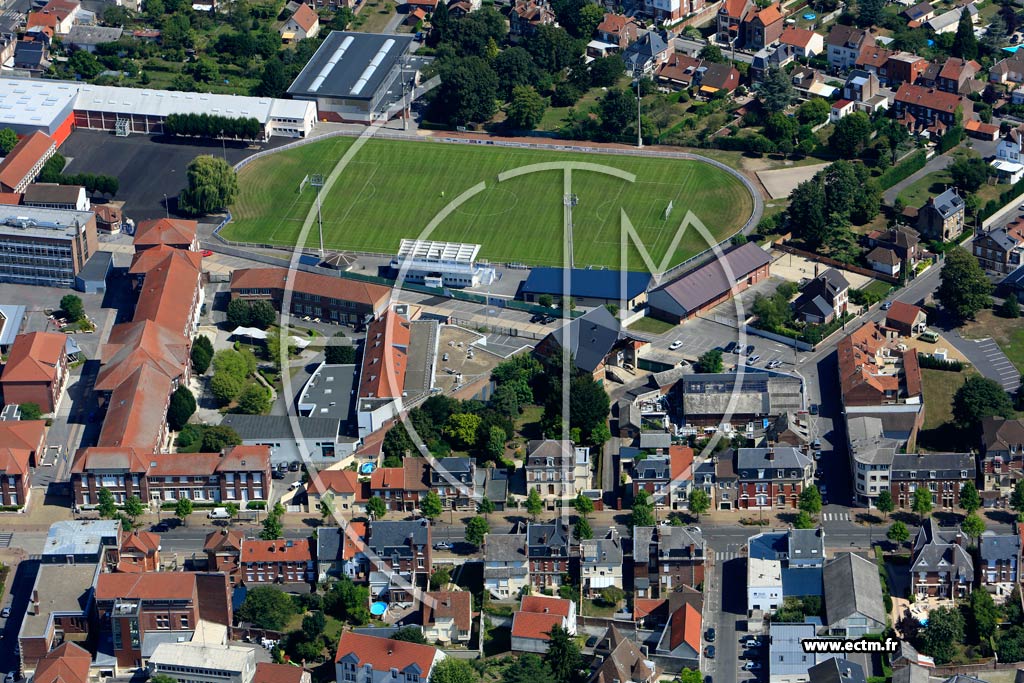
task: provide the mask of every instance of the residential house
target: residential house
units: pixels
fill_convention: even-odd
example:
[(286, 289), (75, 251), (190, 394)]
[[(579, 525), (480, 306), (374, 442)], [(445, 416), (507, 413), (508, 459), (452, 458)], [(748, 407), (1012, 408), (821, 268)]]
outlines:
[(900, 351), (897, 340), (877, 323), (868, 323), (839, 341), (837, 349), (840, 389), (844, 406), (876, 406), (892, 404), (920, 404), (922, 400), (922, 385), (920, 367), (915, 349)]
[(517, 597), (523, 589), (530, 585), (530, 564), (527, 552), (527, 534), (515, 533), (504, 534), (490, 533), (485, 536), (483, 547), (484, 563), (484, 586), (493, 597), (500, 600)]
[(831, 104), (829, 119), (830, 123), (836, 123), (850, 114), (856, 111), (856, 102), (844, 98), (836, 101)]
[(50, 0), (40, 9), (29, 13), (26, 23), (26, 28), (30, 30), (35, 27), (47, 29), (57, 36), (66, 36), (79, 17), (81, 5), (77, 0)]
[(226, 575), (183, 572), (101, 573), (96, 581), (94, 590), (96, 617), (101, 633), (110, 638), (117, 668), (129, 669), (141, 666), (158, 644), (172, 638), (186, 643), (201, 626), (200, 621), (231, 627), (232, 617), (229, 584)]
[(595, 32), (597, 39), (605, 43), (617, 46), (619, 50), (625, 49), (630, 44), (638, 39), (641, 26), (634, 18), (622, 14), (606, 13), (602, 21), (597, 27)]
[(760, 49), (754, 55), (750, 67), (749, 73), (752, 81), (756, 83), (762, 81), (771, 70), (782, 70), (796, 59), (796, 51), (792, 46), (781, 43), (777, 43)]
[(642, 344), (634, 343), (623, 329), (620, 321), (603, 306), (598, 306), (565, 325), (559, 325), (539, 342), (534, 351), (541, 360), (557, 357), (560, 361), (567, 334), (569, 350), (576, 368), (593, 376), (597, 381), (603, 381), (607, 365), (621, 366), (624, 362), (636, 366), (637, 350)]
[(794, 49), (796, 56), (806, 59), (810, 59), (824, 52), (824, 36), (809, 29), (804, 29), (793, 26), (786, 26), (778, 39), (781, 44), (790, 46)]
[(743, 29), (743, 43), (746, 50), (756, 51), (779, 41), (783, 32), (785, 25), (780, 3), (772, 3), (766, 7), (752, 13), (744, 18)]
[(823, 529), (792, 529), (781, 532), (762, 532), (747, 540), (747, 603), (749, 611), (775, 611), (787, 597), (823, 596), (823, 571), (825, 554)]
[[(867, 683), (867, 678), (863, 667), (859, 663), (842, 658), (834, 656), (810, 667), (807, 672), (809, 683)], [(927, 683), (927, 675), (926, 680), (920, 683)]]
[(902, 267), (901, 260), (896, 252), (890, 248), (881, 246), (877, 246), (866, 255), (865, 259), (874, 271), (892, 277), (896, 277), (899, 273)]
[(335, 656), (335, 680), (339, 683), (392, 683), (400, 677), (406, 683), (430, 683), (435, 666), (446, 657), (443, 651), (432, 646), (357, 633), (352, 631), (342, 631)]
[(579, 492), (588, 487), (590, 478), (590, 470), (589, 447), (575, 446), (572, 442), (549, 439), (529, 441), (525, 465), (527, 489), (536, 490), (546, 501), (575, 499)]
[(983, 479), (983, 490), (999, 492), (1004, 497), (1010, 495), (1017, 482), (1024, 474), (1024, 420), (1017, 419), (1011, 420), (996, 416), (983, 419), (979, 465), (982, 469)]
[(364, 482), (360, 481), (357, 473), (351, 470), (320, 470), (312, 471), (306, 487), (309, 512), (319, 511), (322, 501), (329, 501), (335, 514), (341, 514), (350, 515), (353, 510), (362, 509), (369, 497), (368, 492), (369, 486)]
[(694, 453), (691, 448), (683, 446), (670, 446), (668, 454), (651, 456), (634, 462), (631, 476), (634, 498), (642, 490), (650, 494), (656, 507), (667, 507), (672, 510), (687, 509), (689, 484), (692, 480), (692, 472)]
[(370, 481), (370, 497), (379, 497), (383, 499), (387, 510), (391, 510), (411, 512), (419, 509), (422, 500), (430, 489), (429, 478), (430, 463), (423, 457), (407, 457), (402, 460), (402, 465), (398, 467), (379, 467), (372, 473)]
[(661, 631), (654, 653), (660, 661), (665, 663), (666, 669), (682, 670), (684, 668), (698, 669), (700, 665), (701, 653), (702, 615), (700, 606), (685, 600), (681, 602), (673, 600), (670, 595), (669, 604), (670, 616)]
[(269, 662), (261, 662), (256, 665), (255, 672), (251, 683), (312, 683), (312, 677), (310, 672), (290, 664), (277, 664)]
[(636, 527), (633, 534), (633, 569), (634, 589), (637, 597), (648, 598), (664, 597), (683, 586), (695, 587), (703, 582), (706, 557), (706, 543), (699, 527), (678, 527), (661, 525), (654, 527)]
[(156, 533), (135, 530), (123, 535), (118, 552), (117, 572), (143, 572), (160, 571), (160, 536)]
[(564, 629), (571, 635), (576, 635), (576, 604), (570, 600), (540, 595), (529, 595), (523, 597), (520, 609), (514, 614), (511, 632), (511, 648), (513, 652), (547, 653), (552, 629), (559, 626)]
[(926, 0), (909, 7), (900, 14), (909, 22), (915, 21), (921, 23), (928, 21), (935, 15), (935, 10), (932, 4)]
[(466, 457), (445, 457), (438, 460), (437, 465), (429, 468), (430, 488), (439, 494), (444, 508), (462, 510), (476, 510), (475, 485), (475, 473), (476, 467), (473, 459)]
[(996, 158), (990, 163), (996, 171), (1000, 182), (1014, 184), (1024, 177), (1024, 126), (1018, 126), (1011, 129), (1001, 138), (996, 151)]
[(854, 102), (858, 110), (871, 114), (888, 108), (888, 97), (881, 92), (881, 84), (876, 73), (858, 68), (850, 71), (845, 82), (843, 92), (844, 98)]
[(365, 553), (366, 522), (349, 522), (343, 527), (322, 527), (318, 528), (316, 556), (318, 568), (318, 581), (322, 582), (331, 577), (338, 578), (346, 576), (356, 582), (363, 583), (367, 580), (370, 563)]
[(651, 291), (648, 296), (649, 314), (653, 317), (675, 324), (679, 324), (732, 298), (734, 292), (740, 292), (770, 276), (771, 257), (755, 243), (748, 242), (725, 253), (723, 257), (714, 259), (688, 272), (682, 276)]
[(1024, 82), (1024, 54), (1018, 51), (995, 63), (989, 70), (989, 82), (1000, 84), (1013, 83), (1020, 83)]
[(532, 523), (527, 524), (527, 552), (529, 560), (529, 580), (534, 590), (538, 592), (548, 589), (557, 589), (562, 585), (564, 576), (568, 575), (570, 570), (570, 544), (571, 538), (568, 526), (559, 522), (543, 523)]
[(181, 219), (160, 218), (140, 221), (134, 234), (133, 243), (136, 253), (162, 245), (178, 249), (190, 251), (198, 251), (197, 221)]
[(621, 588), (623, 584), (623, 544), (616, 528), (612, 527), (603, 538), (580, 540), (580, 579), (583, 590), (590, 598), (598, 597), (603, 589), (611, 587)]
[(543, 0), (516, 0), (510, 15), (510, 35), (514, 37), (534, 35), (539, 25), (552, 25), (556, 23), (556, 18), (553, 9)]
[(899, 88), (895, 96), (893, 105), (896, 118), (913, 133), (926, 132), (930, 134), (941, 135), (950, 127), (956, 125), (958, 120), (969, 120), (974, 117), (973, 103), (964, 96), (935, 89), (911, 84), (904, 82)]
[(385, 574), (389, 582), (386, 587), (392, 601), (404, 601), (411, 593), (410, 587), (426, 587), (427, 580), (433, 571), (432, 560), (432, 531), (430, 523), (426, 518), (408, 521), (370, 520), (365, 545), (367, 557), (373, 558), (373, 572)]
[(885, 68), (888, 84), (894, 86), (907, 82), (915, 84), (929, 64), (927, 60), (915, 54), (906, 52), (900, 52), (890, 56)]
[(112, 27), (85, 25), (74, 25), (69, 31), (66, 41), (73, 49), (86, 51), (90, 53), (95, 53), (99, 45), (118, 41), (124, 32), (122, 27)]
[(1019, 218), (1013, 222), (1005, 226), (978, 232), (972, 240), (972, 251), (982, 268), (988, 272), (1003, 276), (1008, 275), (1024, 265), (1024, 219)]
[(966, 536), (959, 530), (944, 532), (939, 530), (937, 522), (932, 516), (924, 521), (915, 538), (910, 572), (911, 578), (911, 593), (919, 598), (928, 597), (950, 597), (963, 598), (969, 594), (974, 583), (975, 575), (974, 563), (966, 548), (967, 544)]
[(233, 587), (240, 582), (240, 560), (245, 539), (244, 533), (239, 530), (226, 528), (210, 532), (206, 537), (204, 543), (208, 570), (224, 573), (228, 578)]
[(911, 337), (924, 331), (927, 327), (927, 315), (922, 308), (900, 301), (893, 301), (889, 310), (886, 314), (885, 327), (895, 330), (903, 337)]
[(285, 44), (316, 37), (320, 30), (319, 16), (308, 4), (299, 4), (293, 13), (279, 30)]
[(856, 554), (847, 552), (838, 554), (824, 566), (823, 579), (825, 614), (829, 635), (856, 638), (871, 634), (881, 633), (886, 628), (888, 619), (883, 600), (883, 595), (878, 567), (873, 559), (868, 559)]
[(975, 77), (981, 70), (980, 64), (973, 60), (965, 60), (950, 56), (943, 65), (936, 79), (936, 87), (943, 92), (966, 95), (979, 91), (984, 84), (975, 81)]
[(805, 486), (810, 485), (813, 471), (813, 460), (797, 448), (785, 446), (765, 446), (767, 447), (733, 449), (739, 486), (739, 496), (737, 502), (740, 509), (797, 509), (800, 494)]
[(291, 539), (269, 540), (245, 539), (242, 544), (239, 562), (240, 568), (240, 581), (249, 587), (262, 584), (290, 584), (311, 583), (316, 581), (317, 575), (313, 547), (309, 539)]
[(804, 285), (800, 295), (792, 304), (797, 317), (807, 323), (820, 324), (828, 324), (837, 318), (840, 318), (847, 313), (850, 285), (841, 272), (833, 268), (828, 268)]
[(654, 683), (658, 680), (659, 670), (657, 664), (634, 643), (630, 638), (626, 637), (612, 623), (599, 645), (605, 641), (609, 643), (607, 652), (599, 662), (597, 667), (590, 676), (587, 683)]
[(755, 7), (753, 0), (725, 0), (720, 7), (716, 15), (716, 41), (725, 44), (734, 44), (742, 38), (741, 32), (743, 20)]
[(421, 613), (423, 633), (428, 642), (437, 642), (445, 645), (458, 644), (466, 645), (469, 641), (472, 633), (473, 612), (472, 607), (472, 594), (466, 591), (443, 591), (439, 592), (427, 592), (422, 602)]
[(0, 505), (26, 506), (31, 492), (31, 468), (37, 466), (45, 451), (46, 445), (46, 422), (42, 420), (0, 421), (0, 474)]
[(891, 469), (891, 495), (898, 508), (910, 508), (913, 502), (914, 492), (921, 487), (930, 490), (933, 505), (938, 508), (950, 509), (959, 506), (959, 497), (961, 488), (966, 482), (975, 482), (976, 470), (974, 455), (968, 453), (920, 453), (916, 454), (895, 454)]
[(656, 31), (648, 31), (637, 40), (629, 45), (622, 53), (627, 73), (634, 75), (638, 73), (648, 75), (653, 74), (658, 66), (666, 62), (671, 51), (669, 44), (665, 36)]
[(38, 660), (31, 678), (34, 683), (88, 683), (92, 678), (90, 670), (92, 663), (92, 655), (82, 647), (73, 642), (68, 641), (61, 644)]
[(978, 548), (979, 564), (978, 568), (980, 585), (995, 592), (997, 596), (1007, 597), (1020, 580), (1018, 565), (1021, 555), (1021, 536), (1017, 534), (998, 534), (989, 530), (982, 535)]
[(836, 24), (831, 29), (827, 38), (827, 56), (830, 69), (837, 71), (844, 71), (855, 66), (862, 50), (867, 45), (874, 45), (875, 37), (870, 31), (840, 24)]
[[(703, 60), (677, 52), (673, 52), (664, 63), (659, 66), (656, 72), (656, 81), (661, 85), (666, 86), (676, 91), (689, 88), (696, 84), (699, 70), (702, 66)], [(646, 290), (643, 295), (646, 299)]]
[(56, 411), (69, 375), (68, 371), (67, 336), (57, 332), (33, 332), (16, 336), (0, 375), (0, 391), (6, 404), (35, 403), (45, 415)]
[(978, 13), (978, 7), (973, 3), (969, 3), (962, 6), (950, 10), (940, 15), (933, 17), (922, 24), (932, 30), (936, 35), (940, 35), (944, 33), (951, 33), (956, 31), (960, 21), (962, 12), (967, 11), (973, 23), (977, 23)]
[[(34, 27), (31, 32), (25, 34), (22, 39), (15, 41), (14, 47), (13, 64), (14, 68), (21, 71), (27, 71), (31, 77), (39, 77), (50, 68), (52, 63), (50, 57), (50, 46), (53, 38), (48, 34), (53, 30), (40, 27)], [(38, 174), (37, 171), (27, 182), (31, 182)]]
[(700, 93), (706, 96), (711, 96), (720, 91), (724, 91), (730, 94), (740, 85), (739, 74), (738, 70), (730, 64), (714, 63), (705, 63), (697, 72), (697, 83), (700, 87)]
[[(924, 251), (920, 246), (920, 236), (912, 229), (903, 225), (897, 225), (894, 227), (880, 231), (874, 231), (868, 235), (868, 242), (874, 249), (869, 256), (869, 263), (871, 254), (875, 254), (879, 250), (890, 252), (895, 256), (895, 262), (898, 267), (893, 276), (897, 274), (905, 263), (909, 273), (914, 269), (923, 255)], [(886, 258), (890, 262), (893, 258)]]

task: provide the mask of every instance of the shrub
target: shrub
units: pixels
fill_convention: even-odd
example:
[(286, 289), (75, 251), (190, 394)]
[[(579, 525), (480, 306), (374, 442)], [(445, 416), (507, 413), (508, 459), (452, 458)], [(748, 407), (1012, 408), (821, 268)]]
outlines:
[(963, 363), (956, 360), (944, 360), (929, 354), (918, 353), (919, 366), (924, 369), (930, 369), (954, 372), (960, 372), (963, 368)]
[(897, 165), (889, 168), (880, 175), (878, 179), (878, 184), (883, 190), (889, 188), (923, 168), (927, 160), (925, 150), (918, 150)]
[(267, 506), (266, 501), (249, 501), (246, 506), (246, 510), (266, 510)]

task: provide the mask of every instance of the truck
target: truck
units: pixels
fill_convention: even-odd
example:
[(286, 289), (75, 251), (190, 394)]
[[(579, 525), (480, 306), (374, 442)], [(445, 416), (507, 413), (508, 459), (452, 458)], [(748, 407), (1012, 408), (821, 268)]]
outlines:
[(231, 515), (229, 513), (226, 508), (218, 507), (214, 508), (207, 513), (207, 517), (210, 519), (229, 519)]

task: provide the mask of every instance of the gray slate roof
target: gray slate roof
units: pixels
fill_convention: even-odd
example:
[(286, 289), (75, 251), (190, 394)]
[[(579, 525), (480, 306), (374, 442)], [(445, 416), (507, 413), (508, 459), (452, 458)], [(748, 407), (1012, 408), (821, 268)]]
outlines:
[(546, 523), (540, 524), (530, 523), (527, 528), (528, 553), (530, 557), (567, 557), (569, 552), (569, 536), (568, 527), (558, 523)]
[(769, 460), (769, 449), (765, 447), (737, 449), (736, 467), (743, 477), (745, 471), (755, 471), (759, 469), (798, 469), (802, 470), (812, 462), (809, 457), (794, 447), (786, 446), (777, 446), (772, 449), (772, 456)]
[(928, 668), (914, 664), (909, 664), (893, 670), (892, 683), (929, 683), (930, 679)]
[[(975, 474), (975, 460), (973, 455), (968, 453), (930, 453), (926, 454), (896, 454), (893, 459), (891, 470), (891, 480), (956, 479), (966, 478), (973, 481)], [(967, 472), (966, 477), (962, 476), (962, 472)], [(931, 471), (935, 473), (934, 477), (930, 476)]]
[(581, 556), (584, 564), (602, 564), (621, 565), (623, 557), (622, 541), (616, 529), (612, 527), (604, 538), (581, 541)]
[(576, 368), (589, 373), (593, 373), (615, 345), (622, 337), (620, 322), (602, 305), (589, 311), (582, 316), (573, 320), (567, 325), (558, 325), (549, 335), (560, 347), (564, 347), (565, 329), (568, 328), (569, 349), (573, 356)]
[(887, 622), (879, 573), (877, 565), (873, 562), (853, 553), (841, 553), (824, 567), (824, 585), (826, 617), (829, 625), (859, 614), (869, 618), (883, 625)]
[(121, 38), (124, 29), (117, 27), (110, 27), (79, 25), (74, 25), (70, 30), (66, 39), (69, 44), (76, 45), (97, 45), (103, 43), (114, 42)]
[(368, 536), (365, 547), (386, 561), (394, 557), (405, 558), (411, 558), (414, 554), (409, 542), (417, 546), (424, 546), (428, 545), (429, 529), (429, 521), (425, 520), (397, 521), (376, 520), (371, 522), (368, 529)]
[(501, 534), (491, 533), (486, 536), (484, 547), (484, 557), (485, 563), (496, 562), (520, 562), (525, 563), (527, 559), (526, 552), (526, 536), (522, 534)]
[(964, 210), (964, 202), (957, 192), (955, 188), (951, 187), (942, 193), (933, 198), (929, 203), (942, 218), (948, 218), (959, 212)]
[(1008, 561), (1017, 559), (1020, 551), (1020, 536), (1012, 534), (997, 534), (987, 531), (980, 539), (980, 557), (983, 563), (990, 561)]
[[(226, 414), (221, 423), (235, 430), (243, 440), (267, 439), (294, 440), (295, 436), (289, 416), (265, 416), (234, 414)], [(299, 436), (308, 439), (332, 439), (338, 436), (341, 421), (336, 418), (298, 417)]]
[(832, 657), (810, 668), (808, 672), (810, 679), (810, 683), (866, 683), (866, 677), (863, 667), (859, 664), (849, 660)]

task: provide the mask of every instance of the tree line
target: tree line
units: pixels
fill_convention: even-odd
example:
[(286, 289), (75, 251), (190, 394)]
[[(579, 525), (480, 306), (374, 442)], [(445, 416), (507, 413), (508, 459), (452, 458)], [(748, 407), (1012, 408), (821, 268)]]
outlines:
[(167, 116), (164, 123), (164, 134), (175, 136), (204, 137), (219, 137), (250, 140), (262, 138), (265, 132), (263, 125), (254, 117), (236, 118), (203, 113), (199, 114), (191, 113), (187, 114), (172, 114)]

